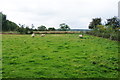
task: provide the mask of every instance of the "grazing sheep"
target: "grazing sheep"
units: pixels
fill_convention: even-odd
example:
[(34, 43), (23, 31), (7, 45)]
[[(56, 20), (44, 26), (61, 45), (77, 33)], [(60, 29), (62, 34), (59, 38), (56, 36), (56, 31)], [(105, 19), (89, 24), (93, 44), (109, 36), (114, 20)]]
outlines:
[(34, 32), (31, 36), (31, 37), (35, 37), (35, 36)]
[(79, 38), (83, 38), (83, 37), (82, 33), (80, 36), (79, 34)]
[(43, 37), (46, 35), (44, 34), (39, 35), (42, 37)]

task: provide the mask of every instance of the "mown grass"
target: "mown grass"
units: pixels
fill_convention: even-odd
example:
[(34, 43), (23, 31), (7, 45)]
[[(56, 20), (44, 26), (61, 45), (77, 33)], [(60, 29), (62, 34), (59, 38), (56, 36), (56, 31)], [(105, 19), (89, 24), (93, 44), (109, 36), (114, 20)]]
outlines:
[(37, 36), (33, 38), (29, 35), (3, 35), (2, 46), (3, 67), (3, 78), (117, 78), (119, 69), (118, 68), (118, 42), (102, 38), (87, 35), (82, 39), (78, 38), (78, 34), (48, 34), (44, 37), (40, 37), (38, 34)]

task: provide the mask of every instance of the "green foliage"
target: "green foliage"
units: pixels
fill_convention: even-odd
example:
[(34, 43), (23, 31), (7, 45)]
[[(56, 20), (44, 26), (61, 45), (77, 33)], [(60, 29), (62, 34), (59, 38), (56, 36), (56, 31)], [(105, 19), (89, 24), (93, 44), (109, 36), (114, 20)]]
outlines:
[(18, 27), (19, 26), (15, 23), (6, 19), (6, 15), (1, 13), (0, 13), (2, 16), (2, 31), (16, 31), (16, 30)]
[(89, 28), (90, 29), (94, 29), (98, 26), (96, 25), (101, 25), (101, 18), (95, 18), (91, 20), (93, 21), (91, 23), (90, 21)]
[(113, 29), (119, 28), (120, 26), (120, 20), (117, 19), (117, 17), (114, 17), (110, 19), (107, 19), (107, 21), (106, 25), (108, 25), (112, 26)]
[(33, 33), (33, 29), (31, 27), (31, 29), (27, 26), (19, 24), (19, 26), (21, 27), (17, 28), (17, 31), (21, 34), (32, 34)]
[(39, 37), (39, 35), (33, 38), (32, 39), (30, 35), (3, 35), (2, 44), (3, 49), (2, 52), (3, 59), (2, 70), (2, 74), (3, 78), (52, 78), (117, 78), (119, 70), (118, 65), (118, 42), (106, 39), (93, 36), (84, 35), (84, 39), (80, 39), (77, 34), (47, 34), (46, 37)]
[(26, 32), (24, 27), (21, 27), (16, 30), (21, 34), (25, 34), (25, 32)]
[(97, 27), (96, 28), (100, 30), (105, 30), (105, 26), (103, 25), (97, 25)]
[(109, 29), (101, 30), (96, 30), (87, 32), (87, 34), (88, 34), (100, 37), (107, 38), (111, 40), (115, 40), (120, 41), (120, 35), (117, 34), (120, 34), (120, 31), (116, 31), (110, 28)]
[(53, 27), (51, 27), (47, 29), (49, 30), (47, 31), (53, 31), (57, 30)]
[(33, 31), (34, 25), (32, 23), (32, 28), (31, 29), (27, 26), (25, 29), (25, 25), (18, 24), (20, 25), (19, 26), (15, 23), (6, 19), (6, 15), (1, 13), (0, 14), (2, 18), (1, 20), (0, 18), (1, 21), (0, 22), (2, 22), (2, 31), (17, 31), (21, 34), (26, 34), (33, 33)]
[(60, 29), (58, 30), (65, 31), (69, 31), (70, 29), (70, 28), (67, 24), (63, 23), (61, 24), (60, 25)]
[(93, 29), (93, 31), (86, 32), (89, 34), (101, 37), (106, 38), (110, 38), (108, 39), (120, 41), (120, 36), (117, 34), (120, 34), (120, 30), (119, 32), (120, 26), (120, 20), (116, 17), (114, 17), (110, 19), (107, 19), (107, 21), (106, 25), (96, 25), (95, 27), (95, 23), (98, 23), (96, 22), (100, 23), (101, 19), (97, 20), (98, 19), (92, 19), (94, 20), (90, 23), (89, 28)]
[(8, 20), (6, 20), (7, 24), (5, 25), (9, 27), (5, 28), (9, 31), (16, 31), (17, 29), (18, 28), (19, 28), (17, 24)]
[(96, 30), (97, 30), (102, 33), (102, 31), (103, 33), (106, 29), (104, 25), (97, 25)]
[(44, 26), (42, 24), (39, 28), (38, 26), (38, 31), (46, 31), (48, 29)]

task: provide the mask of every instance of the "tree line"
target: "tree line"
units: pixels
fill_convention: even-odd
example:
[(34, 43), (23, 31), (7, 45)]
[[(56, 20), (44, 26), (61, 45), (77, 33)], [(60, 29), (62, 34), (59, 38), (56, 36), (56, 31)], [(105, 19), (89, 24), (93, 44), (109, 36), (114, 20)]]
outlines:
[(20, 27), (15, 23), (6, 19), (6, 15), (1, 13), (0, 14), (0, 21), (2, 24), (2, 31), (15, 31)]
[[(102, 19), (100, 18), (93, 18), (89, 25), (89, 29), (91, 29), (93, 30), (86, 33), (89, 34), (105, 38), (108, 38), (112, 40), (120, 40), (120, 34), (119, 36), (120, 30), (120, 19), (117, 17), (113, 17), (109, 19), (106, 19), (106, 21), (103, 25), (102, 23)], [(6, 15), (2, 13), (0, 13), (0, 21), (2, 24), (2, 30), (3, 32), (6, 31), (4, 32), (9, 31), (16, 31), (21, 34), (30, 34), (34, 32), (32, 31), (69, 31), (70, 29), (70, 28), (67, 24), (63, 23), (59, 25), (59, 29), (54, 29), (56, 28), (52, 27), (47, 28), (47, 27), (43, 25), (39, 26), (36, 28), (35, 27), (33, 24), (30, 26), (28, 26), (20, 24), (17, 25), (17, 24), (9, 20), (8, 20)]]
[(113, 29), (117, 29), (116, 30), (120, 29), (120, 19), (116, 17), (114, 17), (106, 20), (108, 21), (104, 24), (106, 25), (104, 25), (101, 23), (102, 19), (100, 18), (96, 18), (92, 19), (92, 22), (90, 22), (89, 27), (89, 29), (99, 29), (100, 28), (100, 24), (102, 28), (106, 28), (106, 29), (110, 27)]
[(93, 35), (105, 38), (108, 38), (112, 40), (120, 40), (120, 34), (119, 36), (120, 32), (120, 19), (117, 17), (113, 17), (109, 19), (106, 19), (106, 22), (102, 24), (102, 19), (100, 18), (96, 18), (92, 19), (92, 22), (90, 22), (89, 27), (89, 29), (92, 29), (92, 31), (86, 33)]
[[(70, 28), (67, 24), (63, 23), (59, 25), (61, 27), (58, 29), (54, 29), (56, 28), (52, 27), (47, 28), (47, 27), (43, 25), (39, 26), (36, 28), (35, 27), (33, 24), (31, 26), (27, 26), (24, 24), (25, 25), (19, 24), (17, 26), (17, 24), (9, 20), (8, 20), (6, 15), (0, 12), (0, 22), (2, 22), (2, 30), (3, 32), (8, 31), (16, 31), (21, 34), (30, 34), (34, 32), (32, 31), (57, 31), (55, 30), (60, 31), (69, 31), (70, 29)], [(30, 29), (30, 27), (31, 27), (31, 28)]]

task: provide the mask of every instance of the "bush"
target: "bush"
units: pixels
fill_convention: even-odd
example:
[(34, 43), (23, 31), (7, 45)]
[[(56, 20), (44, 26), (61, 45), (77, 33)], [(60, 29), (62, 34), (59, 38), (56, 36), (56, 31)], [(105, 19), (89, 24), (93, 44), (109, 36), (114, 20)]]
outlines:
[(110, 29), (106, 30), (101, 30), (103, 31), (99, 30), (95, 30), (87, 32), (85, 33), (92, 35), (100, 37), (107, 38), (111, 40), (115, 40), (120, 41), (120, 37), (119, 33), (120, 35), (120, 31), (112, 30), (108, 30)]

